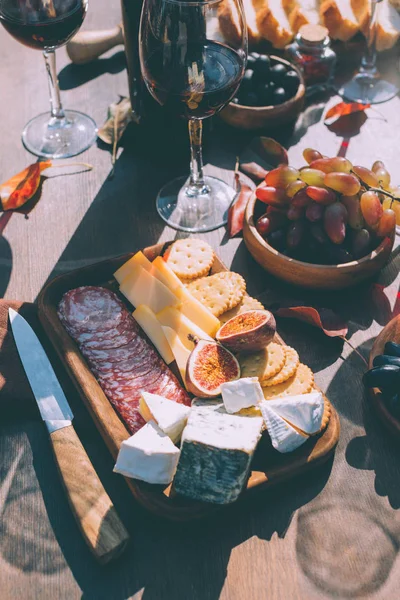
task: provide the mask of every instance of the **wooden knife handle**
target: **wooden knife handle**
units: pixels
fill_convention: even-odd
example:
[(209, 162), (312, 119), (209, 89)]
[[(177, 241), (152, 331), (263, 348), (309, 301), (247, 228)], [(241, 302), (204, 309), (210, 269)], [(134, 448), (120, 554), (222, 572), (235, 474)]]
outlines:
[(129, 539), (128, 533), (120, 520), (114, 507), (72, 425), (53, 431), (50, 435), (58, 468), (66, 490), (69, 503), (77, 522), (90, 549), (98, 561), (104, 564), (121, 554)]
[(72, 62), (76, 64), (84, 64), (92, 61), (96, 59), (101, 55), (110, 49), (120, 44), (124, 43), (122, 24), (108, 30), (86, 31), (78, 32), (66, 45), (67, 54)]

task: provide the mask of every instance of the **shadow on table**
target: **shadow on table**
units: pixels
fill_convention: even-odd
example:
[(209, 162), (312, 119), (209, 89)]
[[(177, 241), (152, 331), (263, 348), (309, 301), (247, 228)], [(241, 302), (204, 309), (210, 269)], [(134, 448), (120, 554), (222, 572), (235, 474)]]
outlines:
[(82, 65), (78, 65), (71, 63), (67, 64), (59, 73), (59, 84), (61, 90), (69, 90), (80, 86), (106, 73), (117, 74), (126, 68), (125, 52), (119, 51), (107, 58), (100, 58), (87, 64)]

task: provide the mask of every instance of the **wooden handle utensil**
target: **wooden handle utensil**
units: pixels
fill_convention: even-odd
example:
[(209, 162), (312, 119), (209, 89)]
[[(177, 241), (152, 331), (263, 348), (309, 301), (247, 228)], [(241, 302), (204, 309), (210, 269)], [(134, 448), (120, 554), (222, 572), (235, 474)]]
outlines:
[(66, 45), (67, 53), (69, 57), (74, 64), (85, 64), (94, 60), (110, 49), (116, 46), (124, 43), (122, 23), (112, 29), (105, 30), (87, 31), (78, 32)]

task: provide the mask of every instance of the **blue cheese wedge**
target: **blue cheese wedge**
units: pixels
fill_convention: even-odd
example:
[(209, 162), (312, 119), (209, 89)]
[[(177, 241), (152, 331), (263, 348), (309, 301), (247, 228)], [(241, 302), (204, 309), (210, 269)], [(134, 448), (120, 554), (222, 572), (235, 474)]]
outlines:
[(221, 384), (221, 389), (222, 397), (225, 409), (230, 414), (238, 413), (240, 410), (256, 406), (264, 399), (262, 388), (257, 377), (248, 377)]
[(285, 453), (293, 451), (306, 442), (310, 437), (297, 430), (281, 417), (270, 407), (271, 401), (264, 401), (259, 405), (273, 446), (278, 452)]
[(139, 402), (139, 411), (141, 415), (147, 422), (152, 420), (156, 422), (161, 430), (175, 443), (179, 441), (182, 432), (185, 426), (190, 411), (189, 407), (182, 405), (158, 395), (146, 392), (143, 392)]
[(289, 396), (268, 401), (268, 406), (281, 417), (297, 428), (308, 434), (315, 434), (321, 429), (324, 410), (324, 400), (321, 392), (316, 391), (307, 394), (294, 396)]
[(258, 442), (261, 436), (263, 421), (262, 417), (251, 417), (228, 414), (220, 400), (216, 401), (194, 399), (188, 421), (182, 435), (181, 448), (181, 455), (174, 481), (174, 489), (181, 495), (200, 501), (221, 504), (227, 504), (235, 501), (238, 497), (246, 484), (252, 458)]
[(170, 439), (158, 426), (154, 421), (149, 421), (136, 433), (122, 443), (113, 471), (128, 477), (141, 480), (153, 484), (168, 485), (172, 480), (177, 468), (180, 452)]

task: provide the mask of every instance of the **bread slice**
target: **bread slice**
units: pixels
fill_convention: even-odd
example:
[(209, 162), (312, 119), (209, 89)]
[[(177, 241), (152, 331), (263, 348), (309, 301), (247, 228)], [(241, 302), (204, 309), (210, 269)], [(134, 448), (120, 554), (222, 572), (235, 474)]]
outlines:
[(291, 28), (281, 0), (253, 0), (253, 5), (256, 12), (256, 20), (259, 31), (262, 37), (266, 39), (276, 48), (280, 49), (285, 47), (293, 38), (293, 32)]
[(319, 0), (282, 0), (284, 9), (288, 17), (290, 26), (294, 33), (297, 33), (302, 25), (311, 24), (315, 25), (320, 23), (319, 6)]
[(388, 50), (394, 46), (400, 37), (400, 16), (395, 7), (388, 0), (384, 0), (376, 6), (378, 11), (377, 19), (376, 48), (378, 52)]
[(349, 0), (324, 0), (320, 7), (321, 22), (328, 30), (331, 38), (346, 41), (350, 40), (360, 29), (360, 25), (354, 13)]
[[(225, 0), (218, 5), (218, 18), (220, 30), (226, 39), (239, 43), (240, 41), (239, 20), (239, 16), (237, 12), (237, 4), (232, 0)], [(256, 21), (256, 12), (251, 0), (243, 0), (243, 5), (246, 18), (248, 37), (249, 50), (256, 48), (261, 38)]]

